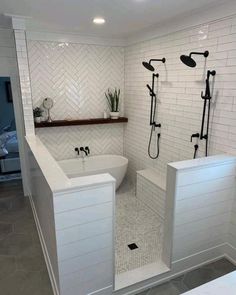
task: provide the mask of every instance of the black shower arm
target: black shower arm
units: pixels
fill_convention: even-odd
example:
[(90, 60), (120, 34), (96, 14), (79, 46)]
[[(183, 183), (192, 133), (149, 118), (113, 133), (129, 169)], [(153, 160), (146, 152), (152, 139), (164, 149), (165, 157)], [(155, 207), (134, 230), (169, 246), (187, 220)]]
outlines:
[(191, 52), (189, 56), (191, 57), (193, 55), (203, 55), (204, 57), (208, 57), (209, 53), (210, 52), (207, 51), (203, 52)]
[(160, 62), (165, 63), (166, 59), (164, 58), (160, 59), (151, 59), (149, 60), (149, 64), (154, 61), (162, 61)]
[(191, 55), (204, 55), (204, 53), (195, 52), (191, 52), (189, 56), (191, 57)]

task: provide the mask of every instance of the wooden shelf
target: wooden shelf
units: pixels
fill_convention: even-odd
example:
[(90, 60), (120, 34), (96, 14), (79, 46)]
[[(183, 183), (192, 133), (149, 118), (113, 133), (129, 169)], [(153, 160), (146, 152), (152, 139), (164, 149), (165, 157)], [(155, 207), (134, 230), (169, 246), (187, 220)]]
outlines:
[(121, 118), (115, 119), (107, 118), (109, 119), (99, 118), (86, 119), (76, 120), (61, 120), (49, 122), (45, 122), (35, 123), (35, 128), (43, 128), (52, 127), (69, 126), (84, 125), (103, 124), (125, 123), (128, 122), (128, 118), (124, 117), (119, 117)]

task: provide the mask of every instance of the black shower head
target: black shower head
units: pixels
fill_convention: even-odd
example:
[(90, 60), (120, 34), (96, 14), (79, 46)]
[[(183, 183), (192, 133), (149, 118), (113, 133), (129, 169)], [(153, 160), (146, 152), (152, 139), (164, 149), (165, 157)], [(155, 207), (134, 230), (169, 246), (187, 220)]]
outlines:
[(181, 55), (180, 58), (182, 62), (186, 65), (190, 67), (194, 67), (196, 66), (196, 62), (189, 56), (185, 55)]
[(206, 51), (204, 52), (191, 52), (190, 55), (186, 56), (188, 55), (181, 55), (180, 58), (182, 62), (186, 65), (190, 67), (195, 67), (196, 65), (196, 64), (195, 60), (190, 56), (195, 55), (203, 55), (205, 58), (208, 57), (209, 53), (210, 52)]
[(164, 58), (160, 59), (150, 59), (149, 62), (144, 62), (146, 61), (142, 62), (142, 63), (144, 67), (150, 71), (155, 71), (155, 69), (151, 64), (151, 62), (156, 61), (162, 61), (160, 62), (165, 63), (166, 59)]
[(150, 71), (154, 71), (155, 69), (154, 68), (150, 63), (146, 62), (142, 62), (143, 66)]

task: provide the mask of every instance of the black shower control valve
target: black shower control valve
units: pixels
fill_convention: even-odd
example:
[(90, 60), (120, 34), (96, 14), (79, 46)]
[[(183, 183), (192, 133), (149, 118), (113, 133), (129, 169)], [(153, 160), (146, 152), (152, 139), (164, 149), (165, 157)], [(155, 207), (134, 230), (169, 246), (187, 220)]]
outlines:
[(75, 149), (75, 153), (76, 151), (79, 156), (79, 148), (77, 147), (75, 147), (74, 151)]
[(86, 150), (88, 154), (90, 154), (90, 150), (88, 146), (86, 146), (85, 148), (85, 152)]
[(195, 138), (199, 138), (200, 136), (200, 134), (198, 133), (194, 133), (196, 134), (192, 134), (191, 137), (191, 141), (192, 143), (192, 139)]
[(158, 124), (154, 122), (155, 127), (157, 127), (161, 128), (161, 124), (160, 123)]

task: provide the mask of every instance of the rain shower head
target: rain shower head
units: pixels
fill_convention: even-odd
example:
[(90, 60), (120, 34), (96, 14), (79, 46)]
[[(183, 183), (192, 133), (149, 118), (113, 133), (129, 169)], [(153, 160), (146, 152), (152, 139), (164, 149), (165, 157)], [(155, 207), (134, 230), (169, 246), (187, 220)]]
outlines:
[(146, 62), (142, 62), (143, 66), (148, 70), (150, 71), (154, 71), (155, 69), (154, 68), (150, 63)]
[(180, 60), (186, 65), (190, 67), (195, 67), (196, 65), (196, 64), (195, 60), (190, 56), (195, 55), (203, 55), (205, 58), (208, 57), (209, 53), (210, 52), (206, 51), (204, 52), (191, 52), (190, 55), (182, 55), (180, 56)]
[(155, 68), (150, 64), (154, 61), (162, 61), (160, 62), (165, 63), (166, 59), (164, 58), (160, 59), (150, 59), (149, 62), (144, 62), (146, 61), (142, 62), (142, 63), (144, 67), (148, 70), (153, 72), (154, 70), (155, 72)]
[(196, 62), (189, 56), (185, 55), (181, 55), (180, 59), (181, 59), (182, 62), (186, 65), (190, 67), (194, 67), (196, 66)]

